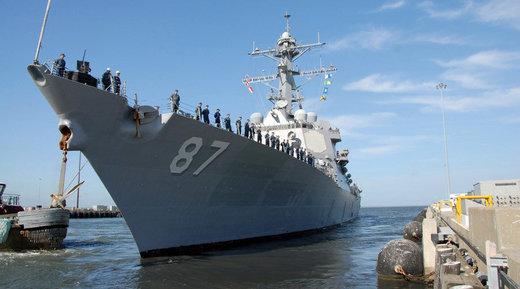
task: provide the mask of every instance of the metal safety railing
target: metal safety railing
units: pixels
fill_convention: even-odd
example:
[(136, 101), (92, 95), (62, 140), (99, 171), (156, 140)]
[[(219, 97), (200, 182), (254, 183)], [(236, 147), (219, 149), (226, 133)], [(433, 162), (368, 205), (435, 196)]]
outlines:
[(493, 200), (491, 195), (486, 195), (484, 196), (461, 196), (457, 197), (456, 208), (456, 213), (457, 219), (459, 223), (461, 222), (462, 206), (461, 204), (463, 199), (484, 199), (485, 201), (485, 206), (488, 207), (492, 207), (493, 205)]
[(448, 204), (450, 207), (451, 208), (453, 209), (453, 205), (452, 201), (440, 201), (438, 205), (439, 211), (443, 211), (441, 210), (442, 208), (442, 204)]

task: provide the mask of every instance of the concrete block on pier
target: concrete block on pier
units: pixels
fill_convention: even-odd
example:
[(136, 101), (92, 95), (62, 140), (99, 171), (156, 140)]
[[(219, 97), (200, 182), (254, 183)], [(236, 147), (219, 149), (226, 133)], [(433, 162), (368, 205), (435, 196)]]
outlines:
[(425, 276), (435, 270), (435, 245), (431, 239), (431, 235), (437, 233), (437, 220), (433, 218), (424, 219), (422, 224), (423, 236), (422, 240), (423, 252), (423, 256), (424, 270)]

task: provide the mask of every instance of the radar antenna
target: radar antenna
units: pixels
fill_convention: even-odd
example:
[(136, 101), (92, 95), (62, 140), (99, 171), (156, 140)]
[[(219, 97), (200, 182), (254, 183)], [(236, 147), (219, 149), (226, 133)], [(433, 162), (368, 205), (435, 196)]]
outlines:
[(289, 19), (291, 15), (286, 11), (286, 14), (284, 16), (286, 19), (287, 24), (286, 25), (286, 31), (290, 33), (290, 30)]
[[(284, 16), (287, 22), (286, 26), (286, 30), (277, 41), (277, 46), (275, 49), (261, 50), (254, 48), (252, 52), (248, 53), (250, 55), (261, 55), (271, 59), (277, 62), (277, 74), (255, 77), (246, 76), (242, 81), (249, 84), (259, 82), (273, 89), (277, 89), (268, 83), (269, 82), (279, 78), (278, 94), (273, 94), (269, 95), (268, 100), (275, 101), (285, 100), (288, 104), (284, 109), (290, 115), (292, 115), (292, 103), (297, 102), (300, 108), (303, 97), (298, 89), (305, 84), (318, 75), (323, 73), (338, 70), (332, 65), (327, 68), (320, 65), (320, 69), (304, 71), (300, 71), (297, 67), (293, 68), (293, 63), (300, 57), (312, 48), (326, 45), (319, 41), (318, 35), (318, 43), (297, 45), (296, 39), (291, 36), (289, 22), (290, 15), (286, 12)], [(294, 79), (294, 75), (300, 75), (308, 78), (302, 85), (297, 86)]]

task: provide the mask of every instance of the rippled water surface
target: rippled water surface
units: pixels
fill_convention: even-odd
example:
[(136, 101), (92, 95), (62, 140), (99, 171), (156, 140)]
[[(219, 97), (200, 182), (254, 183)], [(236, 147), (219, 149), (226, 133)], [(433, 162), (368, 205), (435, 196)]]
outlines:
[(424, 289), (428, 286), (401, 281), (388, 281), (378, 280), (375, 270), (378, 253), (388, 241), (402, 237), (402, 230), (424, 207), (400, 207), (396, 208), (362, 208), (358, 218), (340, 227), (323, 233), (287, 240), (259, 243), (228, 250), (208, 252), (202, 255), (166, 257), (141, 259), (130, 232), (123, 219), (71, 219), (68, 235), (64, 242), (65, 249), (56, 251), (32, 251), (20, 253), (0, 252), (0, 288), (397, 288)]

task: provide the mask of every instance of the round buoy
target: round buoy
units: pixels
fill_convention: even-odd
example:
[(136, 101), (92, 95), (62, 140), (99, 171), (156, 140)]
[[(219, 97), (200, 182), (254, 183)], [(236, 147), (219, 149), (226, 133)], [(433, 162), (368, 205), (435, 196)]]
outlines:
[(423, 265), (423, 256), (421, 247), (413, 241), (402, 239), (397, 239), (389, 242), (384, 246), (378, 256), (376, 271), (380, 277), (388, 277), (397, 278), (402, 276), (395, 271), (399, 268), (403, 270), (406, 274), (416, 276), (422, 276), (424, 268)]
[(420, 241), (422, 238), (422, 223), (421, 223), (417, 221), (412, 221), (406, 225), (403, 231), (403, 237), (406, 239), (414, 241)]
[(422, 222), (426, 217), (427, 208), (425, 208), (412, 220), (415, 221), (422, 223)]

